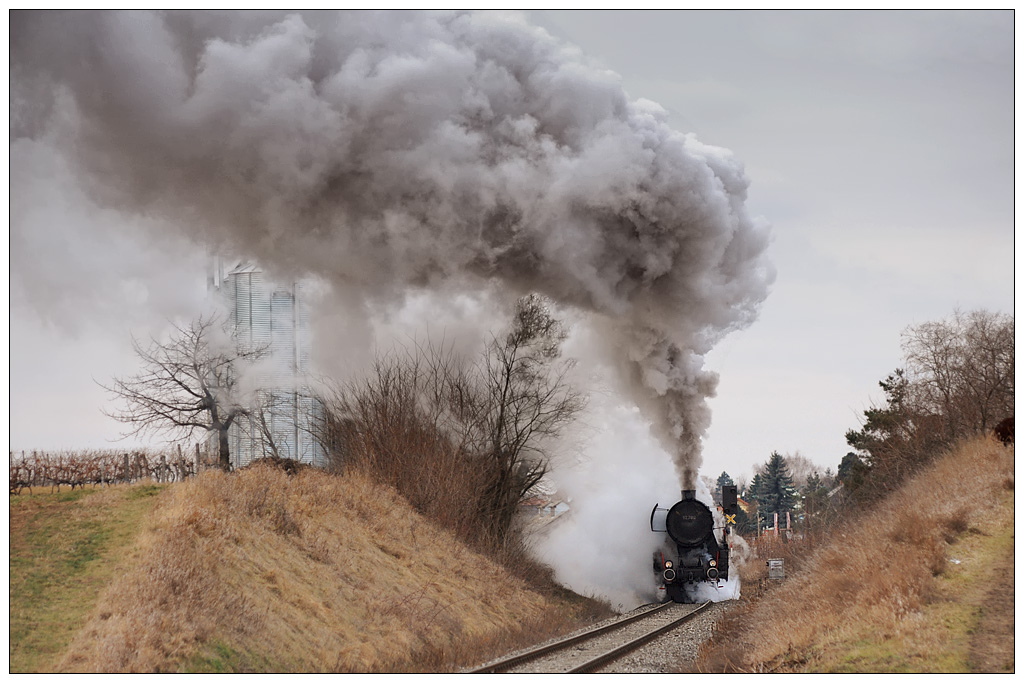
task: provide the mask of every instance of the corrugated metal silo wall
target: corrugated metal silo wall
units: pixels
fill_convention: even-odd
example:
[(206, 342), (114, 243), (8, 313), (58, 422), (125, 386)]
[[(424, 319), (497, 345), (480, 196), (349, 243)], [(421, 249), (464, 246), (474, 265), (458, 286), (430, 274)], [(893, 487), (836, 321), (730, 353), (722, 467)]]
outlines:
[(220, 291), (226, 299), (239, 344), (268, 345), (270, 355), (259, 363), (258, 384), (252, 416), (235, 422), (229, 433), (233, 466), (244, 466), (256, 458), (274, 454), (321, 466), (326, 465), (326, 456), (315, 434), (323, 419), (324, 405), (311, 395), (304, 378), (309, 369), (310, 347), (310, 309), (301, 283), (283, 286), (268, 281), (257, 268), (246, 268), (233, 271), (225, 277)]

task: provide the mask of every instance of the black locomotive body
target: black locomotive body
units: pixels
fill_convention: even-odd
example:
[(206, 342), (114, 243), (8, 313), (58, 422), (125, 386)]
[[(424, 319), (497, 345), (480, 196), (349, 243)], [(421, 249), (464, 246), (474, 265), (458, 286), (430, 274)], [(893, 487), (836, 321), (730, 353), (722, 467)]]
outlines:
[(708, 506), (696, 499), (695, 491), (683, 491), (681, 500), (667, 510), (656, 505), (651, 516), (651, 531), (666, 532), (668, 537), (660, 550), (655, 552), (654, 567), (656, 578), (664, 589), (669, 600), (682, 603), (695, 602), (697, 584), (709, 584), (717, 587), (720, 581), (727, 581), (729, 577), (729, 556), (730, 552), (728, 520), (736, 513), (736, 487), (727, 485), (723, 490), (723, 515), (726, 522), (722, 524), (720, 537), (716, 536), (714, 514)]

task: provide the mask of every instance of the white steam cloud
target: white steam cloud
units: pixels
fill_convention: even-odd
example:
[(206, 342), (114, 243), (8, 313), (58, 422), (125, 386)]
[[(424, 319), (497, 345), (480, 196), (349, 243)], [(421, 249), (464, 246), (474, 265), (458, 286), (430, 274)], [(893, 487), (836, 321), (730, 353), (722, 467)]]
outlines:
[[(532, 290), (586, 314), (631, 396), (674, 461), (681, 485), (693, 489), (716, 376), (703, 368), (703, 356), (724, 333), (751, 322), (773, 276), (764, 255), (769, 235), (743, 208), (748, 180), (729, 153), (672, 130), (658, 104), (628, 98), (614, 74), (593, 68), (576, 52), (514, 14), (431, 13), (16, 12), (11, 16), (12, 146), (30, 142), (61, 151), (95, 204), (131, 216), (145, 216), (139, 227), (172, 225), (198, 243), (250, 256), (275, 272), (323, 277), (351, 309), (398, 310), (412, 291), (488, 291), (505, 301)], [(12, 241), (20, 238), (19, 197), (12, 197)], [(16, 266), (14, 280), (32, 277)]]

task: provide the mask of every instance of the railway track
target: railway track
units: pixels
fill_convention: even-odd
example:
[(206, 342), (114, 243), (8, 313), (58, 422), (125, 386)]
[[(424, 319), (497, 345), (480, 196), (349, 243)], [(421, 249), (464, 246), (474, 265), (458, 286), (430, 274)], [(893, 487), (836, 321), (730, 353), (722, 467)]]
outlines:
[(552, 643), (470, 670), (465, 673), (582, 673), (596, 671), (636, 650), (648, 642), (694, 618), (713, 603), (708, 602), (698, 606), (667, 603), (568, 638)]

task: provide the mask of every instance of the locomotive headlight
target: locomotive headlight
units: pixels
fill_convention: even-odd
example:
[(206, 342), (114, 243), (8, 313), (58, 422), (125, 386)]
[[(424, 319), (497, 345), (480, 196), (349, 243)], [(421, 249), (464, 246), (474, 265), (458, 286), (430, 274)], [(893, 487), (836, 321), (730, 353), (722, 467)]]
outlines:
[(712, 567), (716, 567), (717, 565), (717, 564), (716, 560), (710, 560), (709, 565)]
[(673, 564), (671, 560), (667, 560), (666, 562), (665, 560), (665, 568), (672, 568)]

